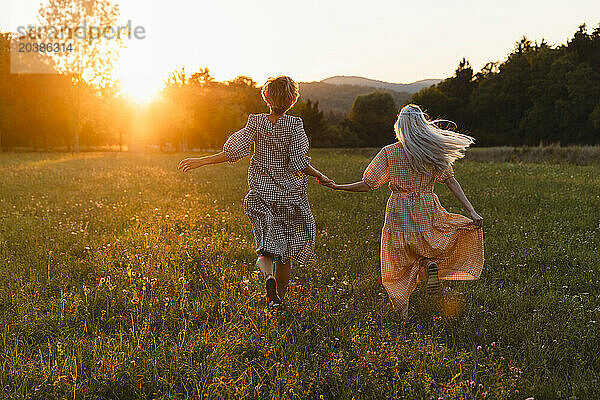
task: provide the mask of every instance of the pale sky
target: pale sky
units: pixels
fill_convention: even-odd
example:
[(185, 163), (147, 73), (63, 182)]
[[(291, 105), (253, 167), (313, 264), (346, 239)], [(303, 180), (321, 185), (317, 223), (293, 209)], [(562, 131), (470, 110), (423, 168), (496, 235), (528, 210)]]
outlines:
[[(261, 85), (268, 76), (286, 74), (298, 81), (313, 81), (336, 75), (355, 75), (392, 82), (406, 83), (425, 78), (443, 78), (451, 75), (462, 57), (467, 57), (477, 71), (488, 61), (503, 60), (523, 34), (532, 40), (546, 39), (551, 44), (564, 43), (576, 30), (581, 23), (586, 23), (591, 30), (600, 23), (600, 0), (551, 0), (455, 1), (431, 0), (427, 2), (388, 1), (308, 0), (290, 2), (269, 0), (158, 1), (154, 0), (121, 0), (121, 22), (145, 27), (147, 37), (142, 40), (126, 40), (128, 47), (123, 49), (115, 73), (123, 82), (125, 88), (140, 95), (149, 94), (157, 90), (170, 71), (183, 66), (190, 72), (206, 66), (217, 80), (227, 80), (239, 75), (251, 76)], [(0, 0), (0, 30), (15, 31), (19, 25), (36, 24), (40, 0)]]

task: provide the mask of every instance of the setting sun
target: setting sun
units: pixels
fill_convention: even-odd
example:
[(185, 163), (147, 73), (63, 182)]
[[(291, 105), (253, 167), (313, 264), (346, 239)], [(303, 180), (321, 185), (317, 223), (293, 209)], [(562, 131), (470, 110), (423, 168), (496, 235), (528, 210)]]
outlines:
[(124, 96), (139, 104), (149, 102), (153, 100), (161, 90), (163, 83), (159, 78), (146, 76), (141, 74), (123, 73), (119, 73), (121, 72), (116, 70), (115, 77)]

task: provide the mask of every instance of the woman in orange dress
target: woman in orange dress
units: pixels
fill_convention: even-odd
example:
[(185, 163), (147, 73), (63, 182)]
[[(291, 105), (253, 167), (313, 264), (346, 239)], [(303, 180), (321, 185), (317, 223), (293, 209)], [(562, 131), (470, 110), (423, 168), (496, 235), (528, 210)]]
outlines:
[[(379, 187), (388, 182), (392, 192), (387, 204), (381, 239), (381, 269), (382, 281), (395, 308), (399, 309), (403, 318), (407, 318), (409, 298), (416, 286), (418, 273), (423, 267), (427, 276), (427, 292), (431, 294), (440, 290), (440, 280), (474, 280), (480, 277), (484, 261), (482, 219), (466, 197), (459, 183), (454, 177), (453, 161), (464, 156), (465, 149), (474, 142), (472, 137), (441, 129), (436, 125), (437, 121), (429, 121), (418, 106), (410, 104), (401, 109), (394, 127), (399, 141), (382, 148), (366, 169), (362, 181), (343, 185), (332, 183), (324, 184), (332, 189), (359, 192), (365, 192)], [(449, 213), (442, 206), (433, 188), (436, 181), (446, 185), (469, 213), (469, 218), (462, 215)]]

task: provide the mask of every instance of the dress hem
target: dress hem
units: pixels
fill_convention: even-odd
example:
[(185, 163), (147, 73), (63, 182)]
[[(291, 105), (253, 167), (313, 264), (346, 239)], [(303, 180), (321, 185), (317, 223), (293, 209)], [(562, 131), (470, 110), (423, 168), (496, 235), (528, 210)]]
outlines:
[[(439, 280), (458, 281), (472, 281), (480, 279), (480, 277), (467, 272), (455, 269), (450, 269), (447, 268), (438, 270)], [(447, 270), (448, 274), (444, 273)], [(451, 276), (444, 276), (449, 275)]]

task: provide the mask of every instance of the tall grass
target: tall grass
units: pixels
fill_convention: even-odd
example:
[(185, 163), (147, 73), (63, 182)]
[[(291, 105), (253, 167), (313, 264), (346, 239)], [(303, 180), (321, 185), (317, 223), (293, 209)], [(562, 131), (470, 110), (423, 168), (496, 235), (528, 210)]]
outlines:
[[(564, 163), (576, 165), (600, 165), (600, 145), (578, 146), (561, 146), (557, 144), (550, 145), (528, 146), (514, 147), (510, 146), (490, 147), (471, 147), (466, 154), (466, 160), (481, 162), (512, 162), (535, 163)], [(363, 154), (369, 156), (376, 153), (379, 149), (371, 148), (351, 148), (347, 149), (331, 149), (331, 151), (342, 151), (347, 154)], [(82, 155), (105, 151), (118, 151), (118, 147), (91, 147), (82, 149)], [(32, 148), (14, 148), (12, 152), (22, 152), (24, 157), (31, 153)], [(69, 155), (66, 148), (55, 148), (48, 154), (49, 158), (56, 152)], [(160, 150), (147, 147), (145, 151), (149, 154), (156, 154)], [(317, 152), (330, 151), (323, 149), (316, 149)], [(123, 150), (126, 151), (126, 145)]]
[[(570, 165), (458, 162), (455, 174), (485, 220), (486, 264), (480, 281), (445, 283), (443, 294), (430, 299), (420, 287), (411, 298), (410, 320), (406, 326), (400, 324), (380, 283), (378, 250), (387, 189), (361, 194), (331, 192), (311, 182), (309, 195), (318, 226), (317, 261), (310, 265), (295, 265), (286, 309), (277, 313), (266, 308), (261, 281), (255, 269), (252, 232), (241, 206), (246, 189), (246, 163), (209, 167), (184, 175), (175, 170), (181, 155), (106, 154), (75, 156), (68, 154), (0, 154), (0, 359), (0, 397), (17, 399), (208, 398), (457, 398), (598, 398), (600, 373), (598, 323), (600, 319), (598, 274), (600, 167)], [(371, 153), (317, 150), (312, 153), (314, 163), (339, 182), (359, 179)], [(444, 186), (439, 188), (440, 199), (451, 212), (461, 210)]]
[(541, 146), (523, 147), (497, 147), (481, 148), (475, 147), (467, 151), (467, 159), (472, 161), (485, 162), (513, 162), (536, 163), (544, 162), (549, 163), (567, 163), (577, 165), (596, 165), (600, 164), (600, 146), (569, 146), (549, 145)]

